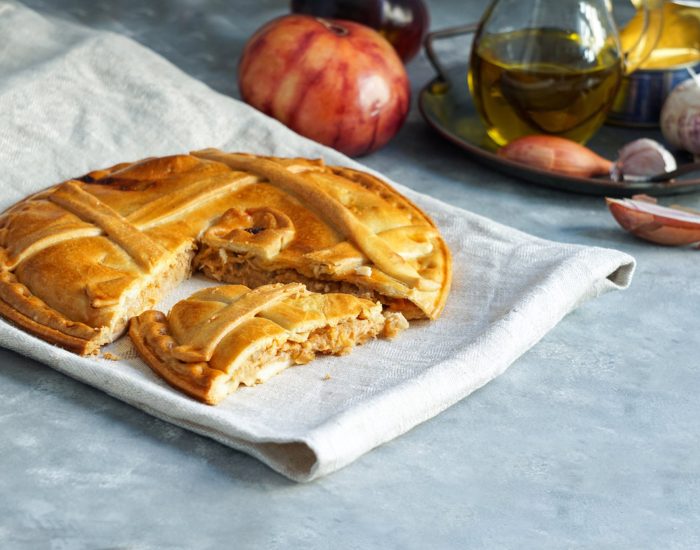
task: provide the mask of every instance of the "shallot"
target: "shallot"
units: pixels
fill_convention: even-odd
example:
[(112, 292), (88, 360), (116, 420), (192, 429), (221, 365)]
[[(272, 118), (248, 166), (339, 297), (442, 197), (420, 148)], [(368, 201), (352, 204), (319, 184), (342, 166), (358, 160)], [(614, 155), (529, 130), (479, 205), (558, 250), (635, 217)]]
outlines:
[(544, 170), (556, 172), (575, 177), (589, 177), (597, 175), (609, 174), (613, 166), (612, 162), (601, 157), (586, 147), (571, 140), (559, 137), (546, 135), (529, 135), (517, 139), (498, 150), (498, 155), (513, 161)]
[(632, 199), (620, 199), (606, 198), (607, 205), (616, 221), (625, 229), (640, 238), (659, 244), (674, 246), (686, 245), (700, 242), (700, 212), (676, 206), (668, 207), (658, 205), (655, 199), (645, 196), (636, 196)]
[(672, 146), (689, 152), (695, 156), (696, 160), (700, 160), (700, 77), (694, 76), (675, 87), (666, 100), (661, 111), (660, 122), (662, 132), (664, 137)]

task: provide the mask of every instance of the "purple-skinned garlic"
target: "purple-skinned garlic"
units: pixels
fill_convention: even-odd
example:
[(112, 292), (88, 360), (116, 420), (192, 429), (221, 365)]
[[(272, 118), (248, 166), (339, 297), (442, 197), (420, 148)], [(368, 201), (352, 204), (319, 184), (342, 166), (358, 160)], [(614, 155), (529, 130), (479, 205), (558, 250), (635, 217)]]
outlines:
[(674, 88), (666, 100), (661, 111), (660, 122), (662, 133), (671, 146), (687, 151), (694, 155), (696, 160), (700, 160), (700, 76), (693, 75), (693, 77), (683, 82)]
[(676, 160), (670, 152), (659, 143), (651, 139), (645, 138), (640, 138), (629, 143), (620, 149), (618, 157), (611, 170), (611, 178), (616, 181), (644, 181), (655, 175), (675, 170), (677, 166)]

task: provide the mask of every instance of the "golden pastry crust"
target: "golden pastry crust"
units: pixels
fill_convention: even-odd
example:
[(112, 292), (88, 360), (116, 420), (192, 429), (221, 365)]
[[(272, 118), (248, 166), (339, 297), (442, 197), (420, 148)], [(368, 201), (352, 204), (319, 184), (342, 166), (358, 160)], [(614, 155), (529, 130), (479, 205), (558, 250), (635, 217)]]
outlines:
[(172, 386), (192, 397), (208, 404), (215, 404), (225, 397), (225, 373), (211, 368), (205, 363), (201, 362), (187, 363), (170, 356), (169, 352), (176, 344), (168, 330), (167, 319), (165, 315), (157, 311), (146, 311), (140, 315), (132, 318), (130, 322), (129, 335), (139, 355), (151, 368), (155, 372)]
[[(246, 284), (251, 279), (239, 278), (225, 267), (229, 261), (245, 260), (259, 270), (271, 273), (290, 268), (308, 279), (345, 282), (358, 287), (358, 293), (373, 291), (386, 298), (382, 302), (397, 310), (406, 302), (416, 306), (421, 313), (415, 313), (415, 308), (408, 306), (412, 318), (437, 318), (444, 307), (451, 283), (451, 254), (431, 219), (416, 206), (386, 183), (371, 175), (347, 168), (315, 166), (311, 169), (300, 166), (284, 167), (273, 159), (207, 150), (192, 153), (208, 160), (220, 161), (235, 169), (258, 175), (271, 188), (267, 192), (268, 199), (274, 199), (276, 192), (319, 214), (317, 220), (309, 220), (295, 211), (294, 206), (277, 200), (268, 206), (272, 217), (278, 208), (290, 216), (292, 228), (306, 228), (306, 235), (300, 235), (270, 260), (266, 251), (251, 244), (247, 246), (220, 237), (231, 235), (225, 231), (233, 228), (224, 218), (204, 233), (195, 266), (220, 281)], [(229, 218), (241, 213), (234, 208)], [(315, 242), (309, 243), (308, 235), (312, 235)], [(249, 197), (241, 197), (244, 204)], [(314, 224), (320, 217), (322, 224)]]
[[(129, 318), (151, 307), (195, 269), (224, 282), (262, 284), (282, 279), (306, 282), (318, 289), (345, 290), (380, 301), (388, 308), (412, 318), (436, 318), (444, 307), (451, 281), (450, 252), (431, 220), (407, 199), (376, 177), (347, 168), (326, 166), (319, 160), (265, 157), (207, 150), (185, 155), (147, 159), (96, 171), (34, 194), (0, 214), (0, 314), (43, 339), (83, 354), (95, 352), (100, 346), (117, 338), (124, 330)], [(230, 268), (232, 263), (249, 265), (248, 275)]]
[(93, 328), (79, 322), (71, 321), (63, 315), (49, 307), (35, 296), (10, 273), (6, 271), (0, 271), (0, 315), (38, 337), (58, 345), (75, 353), (84, 354), (94, 353), (98, 347), (95, 343), (99, 335), (98, 329)]
[(217, 404), (241, 385), (253, 385), (289, 366), (307, 363), (317, 354), (346, 354), (355, 346), (378, 336), (393, 337), (408, 325), (399, 314), (392, 313), (385, 317), (379, 304), (347, 294), (320, 294), (309, 292), (300, 283), (267, 285), (251, 290), (241, 285), (232, 285), (205, 289), (176, 304), (167, 317), (159, 311), (147, 311), (131, 320), (129, 334), (139, 354), (149, 366), (172, 386), (207, 404)]

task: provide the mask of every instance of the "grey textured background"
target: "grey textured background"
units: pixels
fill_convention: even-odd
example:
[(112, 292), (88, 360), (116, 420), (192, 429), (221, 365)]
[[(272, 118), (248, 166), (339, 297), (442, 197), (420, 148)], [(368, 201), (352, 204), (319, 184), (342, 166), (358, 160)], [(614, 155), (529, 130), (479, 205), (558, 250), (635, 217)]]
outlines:
[[(249, 457), (155, 419), (37, 363), (0, 349), (0, 548), (376, 548), (696, 548), (700, 546), (700, 381), (698, 375), (700, 288), (695, 282), (700, 251), (656, 247), (636, 240), (618, 229), (601, 200), (537, 188), (475, 165), (456, 148), (440, 140), (424, 125), (414, 105), (408, 122), (390, 146), (362, 160), (392, 178), (451, 203), (548, 239), (619, 248), (635, 256), (640, 264), (631, 290), (606, 296), (577, 310), (502, 376), (446, 412), (324, 480), (296, 486)], [(148, 1), (28, 0), (24, 3), (42, 12), (131, 36), (220, 92), (236, 96), (235, 65), (244, 41), (259, 25), (287, 9), (285, 1), (152, 0)], [(436, 0), (429, 2), (434, 29), (478, 18), (487, 3), (482, 0)], [(415, 93), (433, 74), (422, 55), (408, 66)], [(444, 45), (453, 59), (466, 58), (467, 41)], [(698, 195), (676, 199), (688, 206), (700, 207)]]

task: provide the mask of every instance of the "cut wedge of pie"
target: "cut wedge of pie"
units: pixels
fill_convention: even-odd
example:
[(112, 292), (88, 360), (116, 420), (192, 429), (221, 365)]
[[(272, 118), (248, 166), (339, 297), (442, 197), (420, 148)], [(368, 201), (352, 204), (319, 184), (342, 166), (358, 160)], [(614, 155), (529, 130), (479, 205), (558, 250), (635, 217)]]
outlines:
[(170, 384), (191, 396), (208, 404), (217, 404), (242, 384), (248, 386), (263, 382), (286, 367), (309, 362), (318, 354), (347, 354), (355, 346), (378, 336), (392, 337), (409, 325), (400, 313), (386, 312), (383, 316), (381, 304), (346, 294), (335, 293), (321, 294), (307, 291), (301, 283), (263, 285), (253, 290), (241, 285), (228, 285), (205, 289), (176, 304), (167, 317), (159, 311), (147, 311), (131, 320), (129, 334), (142, 359)]
[(30, 196), (0, 215), (0, 315), (50, 342), (82, 354), (93, 353), (122, 334), (129, 319), (154, 306), (171, 289), (197, 269), (215, 280), (255, 287), (271, 283), (303, 282), (311, 291), (348, 293), (382, 303), (385, 309), (402, 313), (407, 319), (436, 318), (444, 307), (451, 281), (450, 252), (432, 221), (409, 200), (375, 176), (347, 168), (327, 166), (318, 160), (264, 157), (207, 150), (184, 155), (148, 159), (93, 172)]

